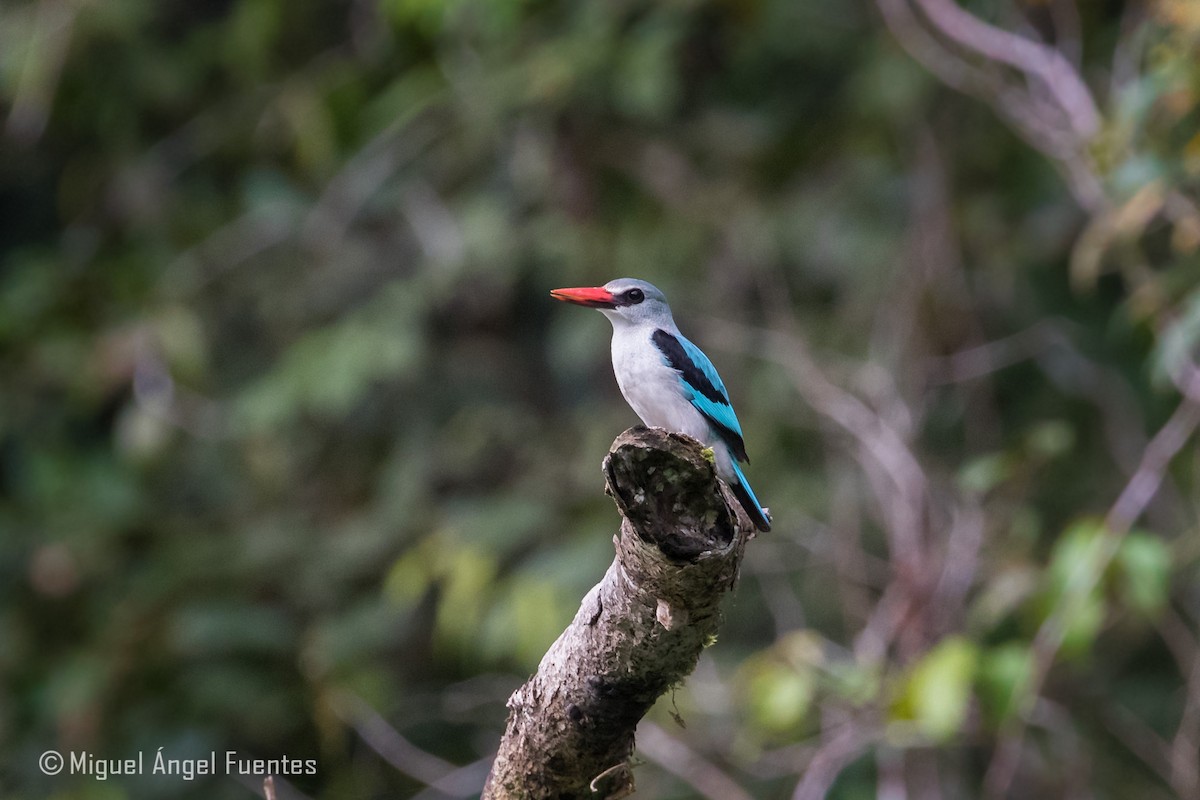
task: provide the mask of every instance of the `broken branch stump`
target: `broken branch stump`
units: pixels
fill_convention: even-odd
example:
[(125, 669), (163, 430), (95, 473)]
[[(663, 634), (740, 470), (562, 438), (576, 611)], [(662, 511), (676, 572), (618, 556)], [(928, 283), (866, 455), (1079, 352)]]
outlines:
[(657, 698), (692, 672), (703, 648), (715, 640), (720, 617), (719, 600), (734, 586), (744, 548), (754, 529), (730, 491), (717, 481), (712, 463), (696, 440), (663, 430), (636, 427), (619, 435), (603, 464), (608, 489), (623, 518), (615, 543), (617, 555), (601, 582), (588, 591), (575, 618), (545, 654), (536, 673), (510, 697), (507, 725), (482, 800), (570, 800), (574, 798), (617, 798), (633, 793), (633, 776), (627, 763), (633, 751), (635, 727)]

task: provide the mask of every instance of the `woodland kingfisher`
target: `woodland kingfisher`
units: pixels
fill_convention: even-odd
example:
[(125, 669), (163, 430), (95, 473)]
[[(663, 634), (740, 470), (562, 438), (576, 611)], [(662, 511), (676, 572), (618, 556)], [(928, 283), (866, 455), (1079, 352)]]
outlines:
[(708, 357), (679, 331), (663, 293), (649, 282), (622, 277), (599, 287), (561, 288), (550, 292), (554, 299), (601, 310), (614, 327), (611, 348), (614, 373), (622, 395), (644, 424), (688, 435), (712, 449), (717, 473), (730, 488), (758, 530), (770, 530), (770, 514), (761, 506), (737, 462), (749, 462), (740, 425), (723, 382)]

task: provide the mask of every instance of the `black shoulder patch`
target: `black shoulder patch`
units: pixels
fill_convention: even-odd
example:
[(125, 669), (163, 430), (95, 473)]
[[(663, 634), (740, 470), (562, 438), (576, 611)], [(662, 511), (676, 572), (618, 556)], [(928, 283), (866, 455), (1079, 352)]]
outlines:
[[(687, 354), (682, 345), (674, 335), (657, 328), (651, 336), (653, 342), (663, 355), (669, 365), (680, 373), (685, 382), (694, 388), (701, 396), (719, 405), (729, 406), (729, 401)], [(700, 409), (716, 433), (729, 447), (738, 460), (749, 463), (743, 439), (740, 435)]]
[(690, 358), (676, 337), (661, 329), (656, 329), (651, 338), (672, 368), (680, 372), (685, 381), (704, 397), (716, 403), (728, 406), (728, 400), (722, 392), (716, 388), (706, 375)]

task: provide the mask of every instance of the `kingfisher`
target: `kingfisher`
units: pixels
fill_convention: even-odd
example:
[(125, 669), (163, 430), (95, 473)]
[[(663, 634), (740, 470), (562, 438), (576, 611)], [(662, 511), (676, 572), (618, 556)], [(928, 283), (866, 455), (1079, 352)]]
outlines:
[(709, 358), (679, 331), (663, 292), (648, 282), (622, 277), (600, 287), (557, 288), (550, 293), (554, 299), (600, 310), (610, 321), (614, 330), (611, 345), (613, 369), (622, 395), (644, 424), (688, 435), (711, 448), (718, 476), (728, 485), (759, 531), (770, 531), (770, 514), (760, 505), (738, 462), (749, 463), (741, 428), (725, 386)]

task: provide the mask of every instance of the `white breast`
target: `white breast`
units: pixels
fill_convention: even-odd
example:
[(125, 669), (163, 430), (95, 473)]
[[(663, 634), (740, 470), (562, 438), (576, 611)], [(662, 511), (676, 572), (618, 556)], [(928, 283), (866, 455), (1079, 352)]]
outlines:
[(715, 440), (707, 421), (691, 404), (684, 393), (679, 374), (665, 363), (661, 353), (650, 339), (653, 329), (640, 326), (623, 329), (614, 326), (612, 353), (614, 373), (623, 396), (644, 424), (686, 434), (711, 446)]

